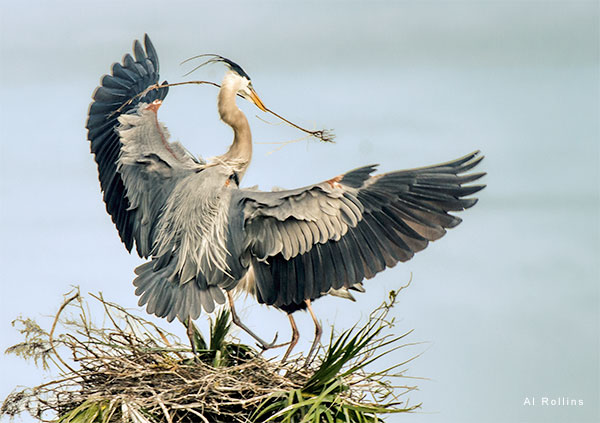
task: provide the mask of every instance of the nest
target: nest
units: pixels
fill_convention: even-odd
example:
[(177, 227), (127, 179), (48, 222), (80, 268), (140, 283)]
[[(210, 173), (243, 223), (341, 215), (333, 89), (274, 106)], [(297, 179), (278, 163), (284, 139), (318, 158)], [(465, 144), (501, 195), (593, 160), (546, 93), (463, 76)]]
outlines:
[[(353, 328), (330, 338), (329, 344), (308, 367), (303, 367), (302, 357), (284, 363), (263, 358), (259, 352), (248, 346), (232, 341), (228, 335), (231, 323), (228, 310), (223, 310), (212, 320), (208, 340), (194, 327), (195, 354), (175, 336), (116, 304), (105, 301), (101, 295), (90, 295), (104, 307), (106, 327), (93, 326), (88, 305), (76, 289), (67, 296), (55, 317), (50, 331), (43, 330), (33, 319), (19, 318), (13, 322), (25, 337), (25, 341), (5, 351), (34, 361), (45, 369), (57, 367), (60, 378), (36, 387), (14, 391), (4, 400), (0, 414), (12, 416), (26, 412), (40, 420), (79, 423), (131, 421), (137, 423), (306, 421), (329, 422), (380, 421), (378, 415), (414, 411), (421, 404), (409, 405), (406, 394), (417, 387), (392, 383), (405, 375), (400, 368), (414, 357), (383, 370), (368, 372), (365, 367), (382, 356), (408, 345), (399, 342), (411, 332), (398, 336), (384, 333), (394, 325), (387, 317), (399, 291), (390, 292), (389, 300), (372, 312), (366, 326)], [(72, 311), (70, 319), (63, 317), (67, 308)]]

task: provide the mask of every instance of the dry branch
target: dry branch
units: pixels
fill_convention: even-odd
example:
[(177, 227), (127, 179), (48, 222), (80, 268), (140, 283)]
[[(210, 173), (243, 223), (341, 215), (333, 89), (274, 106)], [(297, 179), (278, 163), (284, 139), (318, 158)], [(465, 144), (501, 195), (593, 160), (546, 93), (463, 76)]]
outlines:
[[(31, 319), (17, 319), (13, 324), (19, 324), (26, 340), (6, 351), (41, 362), (45, 369), (53, 363), (61, 374), (58, 379), (31, 389), (15, 391), (4, 400), (0, 413), (13, 416), (25, 411), (42, 421), (58, 421), (64, 423), (130, 421), (138, 423), (161, 422), (173, 423), (199, 421), (216, 422), (279, 421), (300, 422), (311, 416), (312, 421), (352, 421), (357, 412), (364, 421), (378, 421), (377, 414), (415, 410), (419, 405), (411, 406), (400, 397), (416, 388), (412, 386), (398, 386), (390, 382), (391, 378), (404, 375), (393, 366), (386, 370), (369, 373), (364, 367), (384, 354), (403, 346), (396, 343), (407, 335), (393, 336), (382, 332), (394, 324), (385, 318), (396, 300), (397, 291), (390, 294), (390, 301), (375, 310), (366, 326), (352, 329), (332, 338), (323, 355), (308, 368), (301, 367), (302, 357), (282, 364), (278, 361), (265, 359), (250, 347), (225, 340), (210, 350), (198, 332), (197, 356), (175, 336), (116, 304), (108, 302), (100, 295), (92, 297), (103, 306), (108, 326), (99, 328), (93, 325), (86, 303), (77, 290), (66, 296), (48, 334)], [(210, 339), (217, 338), (213, 331), (221, 331), (224, 339), (230, 325), (228, 312), (223, 312), (215, 318)], [(77, 318), (66, 318), (66, 309)], [(62, 332), (54, 335), (60, 326)], [(62, 357), (66, 351), (69, 359)]]

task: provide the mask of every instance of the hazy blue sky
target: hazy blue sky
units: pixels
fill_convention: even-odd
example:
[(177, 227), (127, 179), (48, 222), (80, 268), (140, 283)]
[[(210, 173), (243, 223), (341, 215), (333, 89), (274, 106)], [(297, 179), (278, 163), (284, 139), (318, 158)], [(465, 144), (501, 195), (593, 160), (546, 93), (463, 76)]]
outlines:
[[(218, 53), (237, 61), (251, 75), (255, 89), (269, 107), (304, 126), (333, 128), (338, 137), (334, 145), (302, 140), (270, 154), (278, 146), (265, 143), (298, 139), (303, 135), (283, 125), (268, 125), (253, 116), (260, 113), (248, 104), (239, 104), (249, 116), (256, 144), (253, 163), (244, 180), (245, 185), (296, 187), (319, 181), (364, 164), (379, 163), (382, 171), (432, 164), (456, 158), (479, 148), (487, 156), (480, 169), (488, 172), (479, 205), (461, 215), (465, 222), (409, 261), (366, 282), (367, 291), (356, 304), (333, 298), (319, 300), (314, 307), (325, 325), (343, 330), (365, 315), (393, 289), (414, 278), (395, 311), (398, 333), (414, 329), (408, 340), (425, 344), (395, 353), (389, 361), (402, 361), (419, 352), (425, 353), (407, 366), (407, 375), (429, 379), (416, 381), (421, 389), (410, 394), (411, 403), (424, 402), (421, 413), (388, 418), (389, 422), (599, 422), (599, 286), (600, 279), (599, 184), (599, 7), (597, 1), (327, 2), (131, 2), (126, 1), (1, 2), (0, 11), (0, 262), (1, 268), (0, 351), (21, 339), (9, 323), (20, 314), (38, 318), (47, 325), (71, 285), (79, 285), (83, 293), (102, 291), (105, 297), (135, 309), (137, 301), (131, 281), (139, 259), (126, 253), (104, 208), (84, 126), (90, 97), (100, 78), (147, 31), (160, 55), (162, 76), (170, 81), (184, 80), (181, 60), (200, 53)], [(187, 87), (172, 89), (159, 113), (174, 137), (205, 158), (223, 152), (231, 140), (231, 130), (218, 121), (213, 87)], [(37, 385), (44, 379), (40, 369), (15, 357), (0, 358), (0, 397), (4, 398), (16, 385)], [(247, 323), (265, 336), (278, 330), (282, 339), (290, 336), (285, 315), (248, 302), (242, 312)], [(523, 406), (526, 397), (583, 399), (583, 407)], [(308, 315), (298, 315), (302, 339), (300, 349), (309, 346), (313, 330)], [(223, 68), (213, 65), (194, 74), (194, 78), (221, 80)], [(178, 324), (158, 323), (183, 336)]]

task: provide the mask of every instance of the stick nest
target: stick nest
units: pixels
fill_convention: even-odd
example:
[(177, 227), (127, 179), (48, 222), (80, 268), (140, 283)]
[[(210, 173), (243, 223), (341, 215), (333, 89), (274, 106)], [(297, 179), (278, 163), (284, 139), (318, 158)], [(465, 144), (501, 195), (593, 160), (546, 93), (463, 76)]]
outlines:
[(416, 410), (421, 404), (409, 405), (403, 396), (417, 387), (391, 383), (392, 378), (405, 377), (400, 368), (415, 357), (379, 371), (367, 371), (365, 367), (384, 355), (410, 344), (398, 344), (409, 332), (399, 336), (383, 333), (394, 325), (387, 317), (399, 291), (390, 292), (389, 300), (373, 311), (366, 326), (353, 328), (330, 338), (329, 344), (308, 367), (303, 367), (303, 357), (283, 363), (263, 358), (259, 352), (248, 346), (232, 341), (228, 335), (231, 323), (228, 311), (223, 309), (211, 322), (210, 336), (207, 341), (194, 326), (195, 354), (175, 336), (118, 305), (105, 301), (101, 294), (91, 296), (104, 307), (104, 326), (93, 325), (88, 305), (77, 289), (67, 296), (55, 317), (50, 332), (45, 331), (32, 319), (20, 318), (12, 322), (26, 338), (6, 351), (31, 360), (45, 369), (57, 368), (60, 378), (36, 387), (13, 391), (2, 404), (0, 415), (15, 416), (25, 411), (40, 420), (79, 423), (131, 421), (135, 423), (169, 422), (262, 422), (267, 421), (310, 422), (329, 422), (380, 421), (378, 415)]

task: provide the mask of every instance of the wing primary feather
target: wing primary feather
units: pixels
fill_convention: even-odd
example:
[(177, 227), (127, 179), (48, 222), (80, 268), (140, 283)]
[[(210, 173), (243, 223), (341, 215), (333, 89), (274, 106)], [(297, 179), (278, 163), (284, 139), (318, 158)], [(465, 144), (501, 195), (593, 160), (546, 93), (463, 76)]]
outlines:
[(289, 261), (294, 266), (295, 270), (295, 275), (296, 285), (294, 295), (292, 299), (293, 303), (298, 304), (302, 304), (305, 298), (304, 297), (306, 279), (305, 272), (305, 268), (302, 259), (298, 259), (304, 255), (301, 255)]
[[(145, 39), (146, 53), (138, 40), (133, 43), (133, 52), (135, 59), (129, 54), (124, 55), (122, 63), (114, 63), (111, 68), (111, 74), (102, 76), (101, 84), (93, 93), (93, 101), (89, 108), (86, 126), (92, 152), (98, 165), (99, 178), (108, 212), (117, 227), (120, 237), (129, 252), (136, 243), (136, 252), (145, 258), (148, 254), (152, 240), (148, 235), (153, 231), (149, 225), (141, 225), (136, 219), (141, 219), (136, 209), (131, 207), (122, 178), (122, 168), (117, 169), (116, 163), (121, 152), (121, 141), (115, 129), (119, 124), (117, 117), (136, 112), (135, 108), (141, 103), (150, 102), (157, 98), (164, 99), (168, 91), (167, 88), (151, 91), (141, 98), (135, 97), (148, 87), (158, 82), (158, 57), (147, 35)], [(126, 103), (132, 99), (131, 103)]]
[(316, 244), (310, 252), (311, 256), (313, 272), (313, 282), (312, 291), (307, 291), (305, 294), (305, 299), (312, 299), (317, 298), (320, 294), (320, 287), (326, 284), (326, 281), (324, 281), (325, 276), (323, 270), (320, 244)]
[(328, 244), (335, 270), (335, 277), (332, 281), (332, 287), (335, 289), (339, 289), (347, 283), (347, 276), (345, 264), (339, 248), (339, 241), (330, 241)]
[(481, 178), (485, 173), (463, 174), (481, 162), (478, 151), (458, 159), (437, 165), (371, 176), (376, 166), (368, 166), (354, 170), (331, 180), (303, 188), (265, 193), (254, 190), (244, 191), (247, 199), (245, 213), (250, 244), (256, 247), (250, 251), (263, 271), (256, 271), (258, 282), (263, 272), (270, 275), (263, 280), (271, 285), (267, 288), (259, 286), (259, 297), (267, 297), (270, 290), (274, 291), (275, 305), (295, 310), (301, 300), (318, 298), (333, 288), (350, 287), (401, 261), (409, 260), (414, 254), (445, 234), (446, 230), (460, 223), (461, 219), (449, 213), (463, 210), (475, 204), (477, 199), (467, 197), (481, 190), (485, 185), (466, 185)]
[(369, 165), (351, 171), (344, 174), (339, 182), (350, 187), (355, 188), (360, 188), (364, 183), (369, 178), (371, 173), (374, 172), (378, 165)]
[(363, 249), (366, 249), (365, 243), (359, 231), (355, 228), (354, 230), (348, 232), (345, 239), (349, 247), (349, 251), (352, 255), (352, 261), (355, 267), (356, 278), (362, 280), (365, 278), (370, 278), (374, 274), (371, 270), (366, 259), (365, 260)]
[(411, 249), (398, 234), (393, 227), (386, 228), (378, 218), (382, 215), (374, 214), (370, 216), (369, 224), (371, 228), (376, 235), (382, 247), (382, 251), (387, 267), (392, 267), (396, 265), (398, 261), (408, 261), (414, 254)]
[(255, 290), (256, 297), (259, 304), (267, 304), (272, 303), (271, 299), (272, 293), (272, 278), (270, 268), (263, 262), (259, 262), (255, 257), (251, 257), (250, 262), (254, 274)]
[[(301, 266), (303, 270), (304, 282), (302, 285), (303, 291), (298, 290), (298, 294), (296, 299), (303, 301), (310, 298), (315, 286), (316, 282), (314, 278), (313, 260), (312, 259), (313, 254), (312, 250), (294, 259), (295, 260), (301, 260)], [(298, 301), (297, 304), (301, 304)]]
[(363, 257), (368, 264), (373, 276), (385, 268), (385, 261), (378, 247), (378, 244), (373, 233), (363, 219), (357, 227), (357, 231), (362, 236), (363, 240), (362, 246)]
[(335, 265), (334, 260), (331, 253), (329, 243), (319, 244), (318, 243), (317, 247), (320, 253), (321, 265), (320, 273), (322, 274), (322, 278), (317, 290), (313, 292), (314, 298), (318, 297), (323, 293), (327, 292), (332, 286), (335, 280), (336, 276)]
[(288, 284), (287, 283), (287, 268), (284, 264), (284, 260), (280, 254), (272, 259), (272, 278), (274, 285), (275, 292), (277, 296), (276, 305), (286, 305)]
[[(402, 240), (398, 239), (398, 242), (405, 248), (402, 248), (392, 240), (385, 229), (381, 225), (373, 214), (366, 216), (364, 220), (369, 229), (374, 236), (373, 238), (376, 243), (376, 247), (378, 248), (383, 259), (386, 267), (393, 267), (398, 262), (400, 257), (404, 257), (407, 250), (410, 254), (410, 249), (404, 244)], [(404, 249), (404, 255), (402, 252)]]
[(360, 264), (360, 258), (355, 256), (353, 253), (353, 249), (349, 246), (349, 241), (348, 237), (344, 236), (336, 244), (342, 258), (346, 272), (346, 281), (347, 287), (353, 284), (362, 280), (364, 275), (356, 273), (356, 266), (354, 262), (356, 259)]
[(146, 55), (142, 47), (140, 42), (137, 40), (135, 40), (133, 50), (136, 61), (140, 62), (144, 62), (146, 59)]
[(295, 260), (291, 259), (281, 263), (286, 267), (286, 272), (287, 278), (279, 283), (287, 285), (285, 304), (287, 305), (295, 303), (295, 299), (297, 294), (297, 276), (295, 264)]

